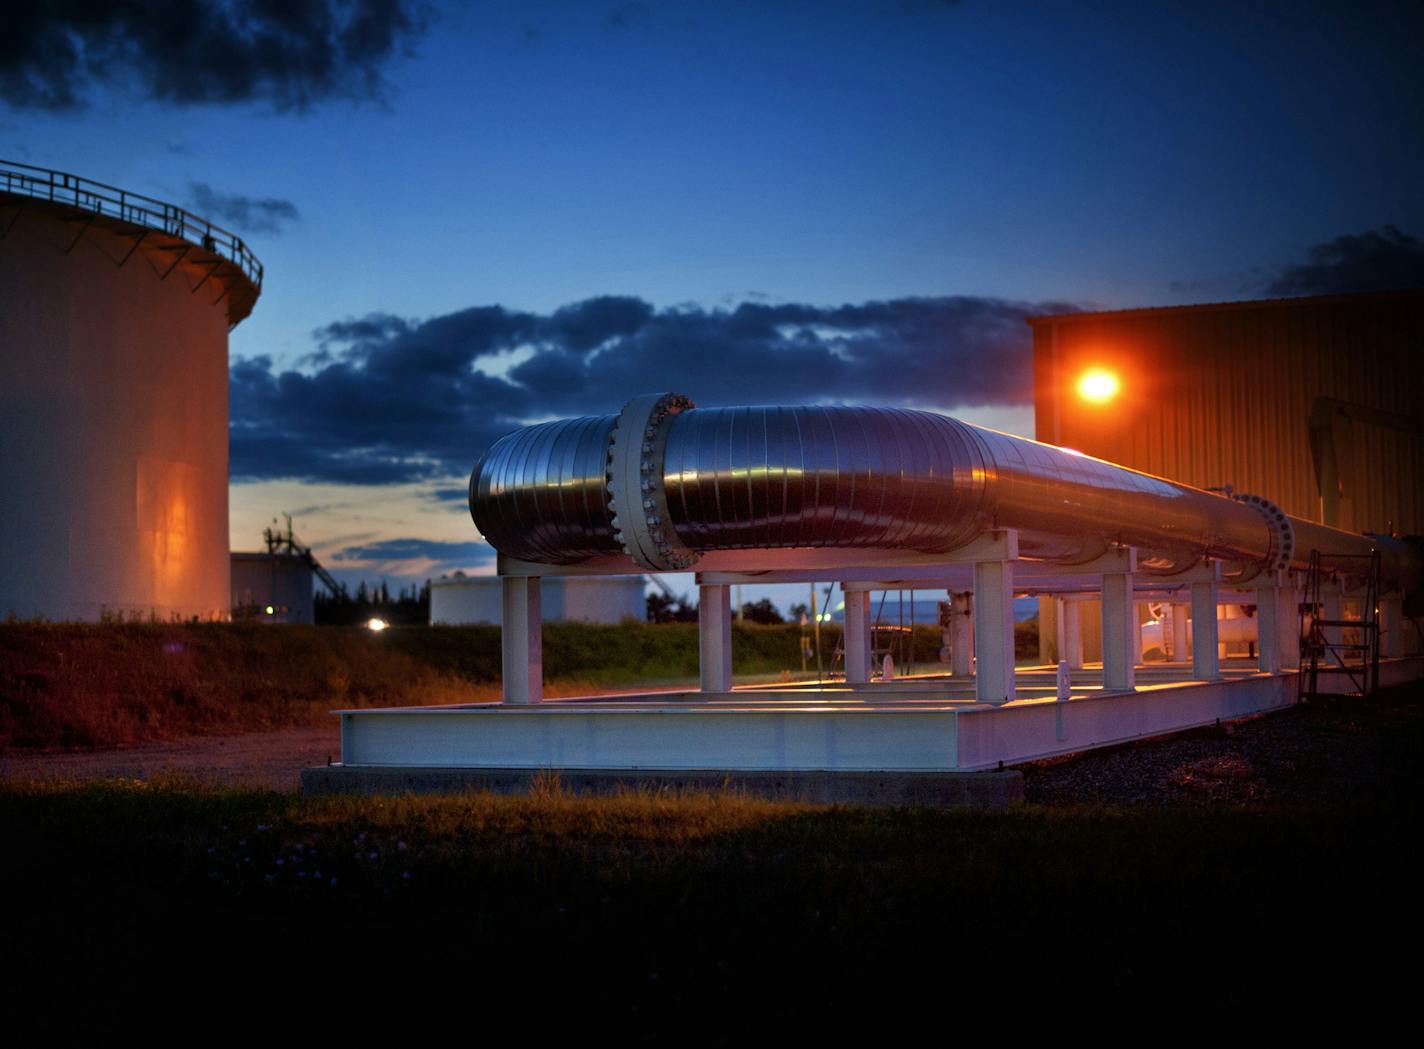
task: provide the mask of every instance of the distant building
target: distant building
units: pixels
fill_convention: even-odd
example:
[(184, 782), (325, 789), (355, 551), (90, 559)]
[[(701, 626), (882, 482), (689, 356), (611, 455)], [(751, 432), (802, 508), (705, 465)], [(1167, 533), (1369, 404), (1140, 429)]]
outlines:
[[(645, 580), (641, 575), (630, 576), (544, 577), (541, 586), (541, 608), (544, 621), (577, 621), (612, 624), (627, 619), (646, 620)], [(467, 576), (458, 573), (430, 582), (430, 623), (437, 625), (501, 623), (501, 581), (493, 576)]]
[(314, 597), (313, 568), (308, 560), (294, 553), (231, 553), (232, 613), (234, 619), (284, 623), (314, 623)]
[[(1036, 439), (1201, 488), (1230, 487), (1235, 493), (1263, 495), (1289, 514), (1356, 532), (1424, 534), (1424, 366), (1424, 290), (1241, 302), (1032, 317)], [(1052, 655), (1052, 601), (1041, 605), (1045, 657)], [(1092, 652), (1097, 646), (1097, 615), (1083, 614), (1084, 644)], [(1106, 373), (1104, 397), (1080, 386), (1094, 369)]]

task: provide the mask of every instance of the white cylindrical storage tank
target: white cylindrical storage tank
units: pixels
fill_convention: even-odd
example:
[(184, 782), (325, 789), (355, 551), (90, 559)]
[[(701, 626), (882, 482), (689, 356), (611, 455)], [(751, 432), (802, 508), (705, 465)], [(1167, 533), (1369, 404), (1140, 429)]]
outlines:
[(261, 268), (240, 239), (179, 208), (65, 174), (0, 161), (0, 486), (6, 506), (0, 517), (0, 548), (7, 568), (0, 575), (0, 616), (62, 620), (227, 618), (230, 602), (228, 523), (228, 330), (249, 313), (260, 291)]
[[(624, 576), (553, 576), (543, 578), (541, 584), (541, 607), (543, 621), (575, 621), (610, 624), (630, 618), (641, 621), (647, 617), (643, 576), (638, 575)], [(432, 581), (430, 591), (430, 622), (435, 625), (454, 625), (484, 623), (500, 624), (501, 618), (501, 580), (496, 577), (467, 577), (459, 575)]]

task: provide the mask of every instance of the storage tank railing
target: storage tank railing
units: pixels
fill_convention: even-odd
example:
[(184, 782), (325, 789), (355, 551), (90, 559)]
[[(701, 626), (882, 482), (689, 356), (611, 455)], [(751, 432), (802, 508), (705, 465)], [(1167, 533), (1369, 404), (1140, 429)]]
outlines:
[(0, 192), (62, 204), (179, 238), (226, 258), (238, 267), (260, 293), (263, 275), (263, 266), (239, 236), (179, 206), (65, 172), (0, 159)]

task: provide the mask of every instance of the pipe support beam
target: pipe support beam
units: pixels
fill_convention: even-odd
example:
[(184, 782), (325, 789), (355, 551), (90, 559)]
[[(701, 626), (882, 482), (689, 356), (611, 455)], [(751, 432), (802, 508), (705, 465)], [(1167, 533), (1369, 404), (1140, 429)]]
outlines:
[(1132, 577), (1131, 573), (1109, 573), (1102, 576), (1102, 640), (1104, 689), (1112, 691), (1130, 691), (1135, 689), (1134, 632), (1140, 632), (1135, 620)]
[(976, 700), (997, 705), (1012, 701), (1015, 697), (1015, 663), (1012, 574), (1013, 561), (992, 561), (975, 564), (974, 616), (974, 633)]
[(501, 651), (502, 659), (502, 693), (504, 703), (520, 705), (541, 703), (543, 698), (542, 661), (542, 645), (541, 580), (537, 577), (505, 577), (501, 579), (502, 601)]
[(729, 692), (733, 686), (732, 661), (730, 586), (723, 584), (708, 584), (699, 587), (699, 607), (698, 611), (700, 688), (704, 692)]

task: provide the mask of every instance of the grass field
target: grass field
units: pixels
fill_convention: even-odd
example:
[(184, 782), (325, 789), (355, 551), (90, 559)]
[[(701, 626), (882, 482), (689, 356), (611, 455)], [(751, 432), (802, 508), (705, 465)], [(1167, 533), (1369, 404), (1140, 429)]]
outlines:
[[(314, 626), (117, 624), (37, 624), (0, 622), (0, 748), (94, 749), (204, 734), (250, 732), (324, 723), (334, 708), (467, 702), (499, 698), (500, 647), (498, 627), (395, 627), (378, 634), (359, 627)], [(547, 695), (574, 695), (602, 688), (692, 685), (698, 676), (696, 624), (613, 624), (553, 623), (543, 627), (543, 650)], [(734, 670), (740, 680), (771, 680), (801, 673), (800, 627), (746, 624), (733, 627)], [(923, 625), (915, 633), (922, 659), (934, 661), (941, 642), (939, 629)], [(827, 624), (821, 634), (827, 666), (839, 639), (839, 627)]]
[[(324, 722), (333, 708), (461, 702), (497, 698), (500, 654), (498, 627), (403, 627), (377, 634), (357, 627), (273, 627), (256, 624), (177, 625), (0, 623), (0, 748), (100, 748), (200, 734), (258, 731)], [(626, 625), (548, 624), (544, 631), (545, 674), (551, 696), (650, 681), (695, 681), (697, 674), (696, 624)], [(736, 672), (743, 675), (774, 675), (800, 669), (799, 628), (746, 625), (734, 629)], [(828, 629), (823, 640), (833, 648), (836, 634)]]
[[(181, 782), (4, 786), (0, 795), (7, 858), (0, 870), (10, 956), (27, 960), (12, 994), (61, 972), (77, 1003), (176, 997), (186, 1001), (334, 1003), (407, 1010), (413, 1024), (423, 1009), (515, 1010), (538, 1033), (568, 1020), (631, 1041), (746, 1039), (753, 1005), (800, 1029), (872, 1018), (887, 1039), (913, 1013), (939, 1017), (961, 1004), (1019, 1029), (1033, 1015), (1080, 1024), (1098, 1011), (1150, 1005), (1200, 1017), (1218, 1007), (1281, 1029), (1308, 1003), (1309, 1016), (1384, 1007), (1412, 981), (1420, 914), (1411, 846), (1420, 820), (1418, 772), (1424, 724), (1418, 689), (1393, 691), (1350, 706), (1300, 708), (1227, 728), (1029, 767), (1029, 805), (1004, 813), (779, 805), (732, 796), (569, 798), (550, 779), (533, 797), (333, 798), (212, 790)], [(1223, 768), (1238, 778), (1196, 790), (1190, 772), (1221, 778)]]

